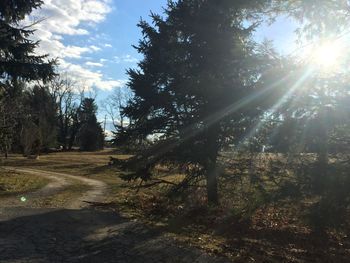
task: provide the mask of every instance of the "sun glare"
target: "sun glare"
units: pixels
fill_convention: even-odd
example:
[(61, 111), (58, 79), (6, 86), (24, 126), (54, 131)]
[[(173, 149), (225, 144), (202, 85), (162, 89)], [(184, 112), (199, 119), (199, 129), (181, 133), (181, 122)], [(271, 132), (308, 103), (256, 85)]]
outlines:
[(313, 64), (314, 64), (324, 70), (330, 71), (331, 70), (335, 70), (340, 64), (342, 49), (342, 45), (341, 47), (340, 43), (335, 42), (333, 43), (329, 42), (331, 43), (326, 43), (320, 46), (314, 51), (312, 56)]

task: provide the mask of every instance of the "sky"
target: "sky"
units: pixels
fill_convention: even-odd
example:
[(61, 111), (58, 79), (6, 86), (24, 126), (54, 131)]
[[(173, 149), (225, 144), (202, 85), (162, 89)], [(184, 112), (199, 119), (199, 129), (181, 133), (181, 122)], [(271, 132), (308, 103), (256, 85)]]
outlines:
[(96, 87), (102, 93), (124, 85), (126, 80), (125, 68), (134, 67), (140, 58), (131, 44), (136, 44), (140, 36), (140, 32), (136, 26), (141, 16), (146, 18), (151, 10), (160, 11), (166, 0), (147, 0), (147, 6), (144, 0), (134, 0), (130, 1), (114, 0), (45, 0), (41, 8), (36, 10), (26, 19), (25, 23), (29, 24), (40, 21), (32, 27), (36, 30), (34, 38), (40, 41), (40, 45), (36, 52), (40, 54), (48, 54), (53, 58), (59, 58), (59, 70), (69, 72), (69, 76), (82, 80), (83, 85)]
[[(32, 26), (36, 31), (34, 36), (35, 40), (40, 40), (40, 45), (36, 52), (40, 54), (48, 54), (53, 58), (59, 58), (58, 71), (65, 72), (79, 84), (88, 88), (92, 88), (96, 91), (98, 104), (102, 105), (104, 100), (112, 94), (115, 89), (125, 86), (127, 79), (126, 70), (137, 66), (137, 62), (142, 58), (131, 45), (136, 45), (142, 34), (137, 26), (141, 18), (149, 21), (149, 12), (162, 13), (162, 9), (166, 4), (167, 0), (45, 0), (41, 8), (36, 10), (25, 20), (26, 24), (36, 23)], [(272, 26), (262, 26), (257, 32), (255, 38), (260, 41), (266, 38), (273, 40), (277, 49), (281, 52), (288, 53), (294, 47), (293, 23), (284, 18), (279, 18)], [(98, 118), (102, 118), (103, 112)]]

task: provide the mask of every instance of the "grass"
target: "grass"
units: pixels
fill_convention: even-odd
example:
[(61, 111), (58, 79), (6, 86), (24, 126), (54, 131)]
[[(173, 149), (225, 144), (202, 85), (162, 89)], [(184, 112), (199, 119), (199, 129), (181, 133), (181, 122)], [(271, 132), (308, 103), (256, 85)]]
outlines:
[(16, 196), (22, 195), (26, 193), (32, 192), (41, 188), (45, 186), (49, 181), (49, 180), (39, 176), (24, 174), (20, 174), (16, 172), (12, 171), (2, 170), (0, 167), (0, 198)]
[(77, 180), (71, 180), (72, 184), (68, 186), (58, 193), (52, 196), (48, 196), (46, 197), (33, 200), (33, 206), (35, 207), (58, 208), (64, 207), (68, 205), (79, 197), (84, 193), (89, 190), (90, 190), (90, 187), (84, 184)]
[[(129, 196), (132, 195), (128, 183), (120, 179), (117, 175), (118, 171), (108, 166), (109, 158), (111, 156), (118, 158), (127, 158), (127, 155), (119, 155), (113, 154), (109, 151), (104, 151), (100, 152), (94, 152), (88, 153), (74, 152), (54, 153), (43, 155), (37, 160), (31, 160), (19, 155), (11, 155), (7, 160), (3, 160), (3, 165), (13, 167), (31, 168), (38, 170), (57, 172), (66, 173), (70, 175), (83, 176), (94, 179), (97, 179), (107, 183), (110, 188), (110, 196), (106, 199), (111, 203), (117, 200), (122, 202), (121, 196), (125, 195)], [(83, 193), (90, 189), (89, 186), (83, 184), (76, 180), (73, 185), (68, 186), (61, 192), (54, 196), (45, 198), (40, 200), (36, 200), (35, 206), (58, 207), (68, 203), (72, 200), (74, 200)], [(128, 215), (127, 210), (124, 215)], [(131, 209), (129, 214), (133, 214)]]

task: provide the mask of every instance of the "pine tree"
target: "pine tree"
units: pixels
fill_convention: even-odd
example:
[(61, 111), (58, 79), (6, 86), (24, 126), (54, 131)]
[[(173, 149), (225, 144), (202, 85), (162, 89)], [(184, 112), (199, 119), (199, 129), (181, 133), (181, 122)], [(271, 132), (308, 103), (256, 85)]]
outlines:
[(97, 106), (93, 98), (85, 98), (82, 103), (81, 109), (79, 110), (78, 115), (80, 127), (77, 137), (78, 142), (81, 150), (84, 151), (94, 151), (103, 149), (104, 143), (104, 136), (102, 128), (96, 117), (97, 110)]
[(124, 114), (131, 120), (123, 140), (127, 137), (139, 140), (158, 136), (161, 140), (153, 147), (145, 151), (128, 162), (127, 167), (132, 168), (139, 167), (132, 178), (150, 179), (150, 171), (158, 162), (163, 162), (184, 168), (188, 172), (186, 182), (204, 177), (207, 183), (208, 202), (218, 204), (217, 175), (217, 164), (219, 152), (225, 145), (239, 140), (245, 130), (261, 112), (258, 106), (250, 103), (256, 91), (256, 82), (264, 67), (260, 56), (252, 39), (252, 33), (257, 24), (246, 25), (247, 9), (259, 6), (258, 1), (200, 0), (183, 0), (176, 2), (170, 2), (166, 11), (167, 18), (163, 19), (160, 15), (152, 14), (153, 26), (142, 20), (138, 26), (142, 29), (143, 37), (136, 48), (145, 57), (139, 64), (140, 69), (132, 69), (128, 71), (130, 79), (128, 85), (135, 96), (124, 110)]
[(38, 56), (34, 54), (35, 49), (38, 45), (38, 42), (32, 41), (29, 37), (35, 32), (27, 27), (22, 27), (18, 24), (26, 15), (30, 14), (33, 9), (39, 8), (43, 2), (39, 0), (30, 0), (26, 1), (18, 0), (3, 0), (0, 4), (0, 117), (1, 121), (0, 128), (0, 136), (2, 139), (3, 148), (6, 156), (10, 146), (20, 111), (19, 106), (16, 102), (22, 94), (22, 90), (18, 90), (19, 83), (34, 80), (41, 80), (45, 81), (51, 78), (54, 74), (53, 67), (56, 61), (52, 60), (48, 60), (47, 56)]
[(0, 5), (0, 77), (4, 79), (20, 79), (25, 81), (30, 80), (46, 80), (53, 75), (53, 67), (54, 61), (46, 61), (47, 56), (38, 56), (34, 55), (35, 48), (38, 46), (38, 42), (33, 41), (28, 38), (35, 32), (27, 27), (22, 27), (18, 24), (26, 15), (30, 14), (33, 9), (39, 8), (43, 1), (35, 0), (26, 1), (12, 0), (3, 0)]

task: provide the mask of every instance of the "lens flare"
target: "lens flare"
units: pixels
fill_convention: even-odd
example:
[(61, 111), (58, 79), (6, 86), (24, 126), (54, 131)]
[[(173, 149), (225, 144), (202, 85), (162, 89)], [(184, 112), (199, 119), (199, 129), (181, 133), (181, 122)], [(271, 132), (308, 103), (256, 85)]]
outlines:
[(317, 47), (313, 53), (312, 54), (312, 61), (314, 65), (315, 65), (320, 69), (324, 71), (331, 71), (335, 70), (340, 66), (341, 62), (341, 56), (343, 51), (343, 47), (341, 43), (339, 42), (327, 42)]

